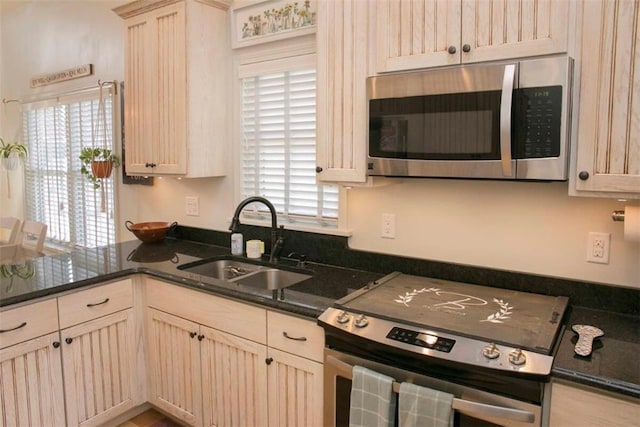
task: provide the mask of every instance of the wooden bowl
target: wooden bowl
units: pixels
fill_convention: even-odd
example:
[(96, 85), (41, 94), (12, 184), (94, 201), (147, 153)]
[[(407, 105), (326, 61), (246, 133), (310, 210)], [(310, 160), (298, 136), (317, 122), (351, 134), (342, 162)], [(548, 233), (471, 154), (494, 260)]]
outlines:
[(140, 240), (146, 243), (153, 243), (162, 241), (165, 237), (168, 231), (178, 225), (177, 222), (170, 223), (168, 222), (151, 222), (133, 223), (130, 221), (125, 221), (126, 228), (136, 236)]

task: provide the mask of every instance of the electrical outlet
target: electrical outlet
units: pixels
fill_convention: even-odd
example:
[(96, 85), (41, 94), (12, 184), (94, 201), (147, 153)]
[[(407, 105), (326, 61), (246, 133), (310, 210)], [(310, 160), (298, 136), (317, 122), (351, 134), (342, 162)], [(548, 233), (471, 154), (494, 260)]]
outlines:
[(393, 239), (395, 238), (396, 224), (396, 218), (395, 214), (384, 213), (382, 214), (381, 237), (384, 238)]
[(186, 196), (185, 201), (185, 212), (187, 216), (199, 216), (199, 198), (196, 196)]
[(587, 255), (586, 260), (589, 262), (607, 264), (609, 263), (610, 249), (610, 233), (590, 232), (588, 236)]

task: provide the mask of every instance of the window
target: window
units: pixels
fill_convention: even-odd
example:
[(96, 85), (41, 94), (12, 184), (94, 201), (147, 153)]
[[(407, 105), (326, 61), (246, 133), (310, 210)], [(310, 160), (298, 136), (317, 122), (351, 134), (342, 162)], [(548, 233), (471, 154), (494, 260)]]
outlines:
[[(281, 222), (314, 224), (324, 227), (336, 227), (338, 215), (338, 186), (316, 184), (316, 75), (314, 54), (294, 58), (240, 66), (241, 92), (241, 197), (262, 196), (272, 201)], [(264, 206), (256, 204), (254, 214), (259, 216)]]
[(79, 157), (81, 149), (88, 146), (114, 149), (114, 103), (117, 99), (106, 86), (103, 90), (104, 111), (106, 118), (99, 119), (100, 92), (98, 88), (63, 97), (23, 105), (23, 136), (30, 153), (25, 164), (26, 212), (27, 218), (48, 224), (47, 240), (63, 246), (76, 247), (94, 247), (115, 243), (114, 198), (113, 179), (104, 179), (100, 189), (94, 190), (93, 185), (81, 174)]

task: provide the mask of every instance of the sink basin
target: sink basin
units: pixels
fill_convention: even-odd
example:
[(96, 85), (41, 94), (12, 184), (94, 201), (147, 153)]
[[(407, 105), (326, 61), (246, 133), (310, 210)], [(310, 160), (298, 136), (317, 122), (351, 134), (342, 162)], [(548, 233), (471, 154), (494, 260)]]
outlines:
[(282, 289), (312, 277), (312, 275), (272, 268), (268, 268), (233, 279), (232, 281), (240, 285), (262, 288), (270, 290), (275, 290)]
[(289, 267), (285, 269), (281, 268), (275, 268), (272, 264), (268, 264), (258, 261), (250, 261), (240, 260), (228, 257), (218, 257), (218, 258), (198, 261), (179, 266), (178, 269), (205, 276), (220, 279), (240, 285), (250, 287), (276, 291), (290, 286), (312, 277), (313, 272), (306, 270), (296, 269)]
[(219, 259), (213, 261), (202, 263), (198, 262), (179, 267), (180, 269), (210, 277), (226, 280), (230, 280), (258, 270), (265, 267), (260, 265), (243, 262), (230, 259)]

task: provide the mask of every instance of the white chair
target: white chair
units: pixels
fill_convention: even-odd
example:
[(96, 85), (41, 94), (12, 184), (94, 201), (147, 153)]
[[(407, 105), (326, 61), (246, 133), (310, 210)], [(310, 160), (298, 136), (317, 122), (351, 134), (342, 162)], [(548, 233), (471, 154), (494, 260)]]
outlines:
[(22, 232), (21, 241), (19, 242), (22, 247), (22, 257), (44, 256), (43, 250), (47, 229), (47, 225), (39, 222), (33, 221), (25, 220), (23, 224), (21, 232)]
[(20, 229), (20, 220), (14, 217), (2, 216), (0, 219), (0, 244), (15, 244), (17, 239), (18, 234)]

